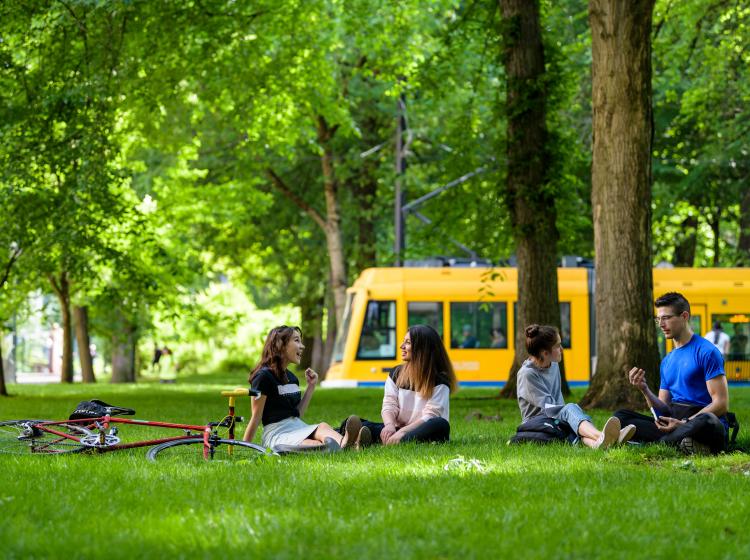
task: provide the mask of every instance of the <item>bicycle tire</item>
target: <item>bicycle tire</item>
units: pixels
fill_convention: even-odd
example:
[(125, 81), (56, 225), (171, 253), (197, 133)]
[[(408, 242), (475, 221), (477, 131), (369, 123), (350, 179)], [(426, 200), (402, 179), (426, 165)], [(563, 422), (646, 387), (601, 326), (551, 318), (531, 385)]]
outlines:
[[(147, 458), (151, 461), (165, 462), (172, 460), (182, 463), (188, 462), (204, 462), (203, 451), (203, 438), (192, 438), (164, 443), (151, 448), (147, 453)], [(268, 454), (265, 448), (251, 443), (235, 440), (220, 439), (214, 442), (213, 453), (208, 460), (226, 462), (241, 462)]]
[[(40, 430), (36, 430), (29, 433), (29, 423), (54, 422), (50, 420), (14, 420), (0, 422), (0, 453), (13, 454), (23, 454), (56, 455), (72, 453), (79, 453), (87, 447), (75, 441)], [(64, 430), (83, 432), (78, 426), (66, 424), (62, 424), (54, 426), (59, 432)]]

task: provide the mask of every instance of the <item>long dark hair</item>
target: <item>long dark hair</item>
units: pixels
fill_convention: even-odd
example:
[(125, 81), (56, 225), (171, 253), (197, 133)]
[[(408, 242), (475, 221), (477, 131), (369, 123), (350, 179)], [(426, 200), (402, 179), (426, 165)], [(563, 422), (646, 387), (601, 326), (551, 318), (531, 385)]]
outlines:
[(526, 343), (526, 347), (529, 354), (530, 355), (540, 359), (542, 351), (551, 351), (553, 347), (557, 344), (559, 333), (556, 327), (544, 325), (533, 324), (526, 327), (525, 331)]
[(263, 368), (269, 368), (280, 382), (285, 384), (289, 381), (286, 370), (283, 366), (283, 354), (287, 345), (295, 333), (301, 335), (301, 331), (299, 327), (282, 325), (274, 328), (268, 333), (263, 349), (261, 358), (252, 371), (248, 380), (251, 384), (253, 379), (259, 370)]
[(408, 329), (411, 345), (411, 358), (406, 364), (402, 366), (397, 379), (397, 385), (402, 388), (407, 387), (417, 392), (424, 398), (429, 398), (437, 382), (439, 373), (448, 376), (450, 392), (454, 392), (457, 384), (455, 373), (440, 336), (432, 327), (425, 325), (416, 325)]

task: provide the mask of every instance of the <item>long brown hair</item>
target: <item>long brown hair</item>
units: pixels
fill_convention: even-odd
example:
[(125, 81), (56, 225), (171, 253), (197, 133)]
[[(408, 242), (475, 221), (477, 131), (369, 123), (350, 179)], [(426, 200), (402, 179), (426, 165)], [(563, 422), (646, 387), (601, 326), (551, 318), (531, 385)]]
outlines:
[(455, 373), (440, 336), (432, 327), (425, 325), (415, 325), (408, 329), (411, 345), (411, 359), (401, 367), (397, 380), (397, 386), (404, 388), (409, 388), (417, 392), (424, 398), (429, 398), (438, 380), (438, 376), (443, 373), (448, 379), (450, 392), (455, 392), (457, 383)]
[(299, 327), (282, 325), (274, 328), (268, 334), (263, 349), (261, 358), (252, 371), (248, 380), (250, 384), (259, 370), (263, 368), (269, 368), (280, 382), (287, 384), (289, 380), (283, 365), (283, 355), (287, 345), (295, 333), (302, 335)]

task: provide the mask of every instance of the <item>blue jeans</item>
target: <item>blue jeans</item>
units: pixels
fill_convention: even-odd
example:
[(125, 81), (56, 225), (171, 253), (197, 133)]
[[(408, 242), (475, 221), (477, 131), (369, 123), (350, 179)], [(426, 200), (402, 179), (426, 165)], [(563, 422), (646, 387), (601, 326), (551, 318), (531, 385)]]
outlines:
[(581, 422), (586, 421), (592, 422), (591, 417), (584, 412), (576, 403), (569, 403), (563, 407), (557, 417), (557, 419), (568, 424), (577, 436), (578, 434), (578, 429)]

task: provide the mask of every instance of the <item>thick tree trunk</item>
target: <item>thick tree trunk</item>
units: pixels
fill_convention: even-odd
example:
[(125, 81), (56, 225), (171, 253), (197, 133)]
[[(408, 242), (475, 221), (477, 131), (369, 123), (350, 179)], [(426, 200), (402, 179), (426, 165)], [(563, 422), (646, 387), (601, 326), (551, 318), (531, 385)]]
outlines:
[[(356, 201), (358, 224), (356, 255), (356, 262), (357, 272), (376, 266), (376, 214), (375, 203), (377, 195), (377, 174), (378, 160), (374, 157), (367, 157), (363, 161), (357, 175), (354, 179), (355, 183), (351, 190)], [(370, 146), (377, 144), (379, 140), (379, 131), (378, 122), (375, 117), (367, 117), (362, 120), (363, 144)]]
[(615, 408), (620, 406), (641, 407), (644, 399), (627, 382), (627, 373), (633, 365), (645, 368), (651, 389), (658, 388), (658, 354), (653, 316), (652, 256), (651, 247), (651, 148), (652, 142), (651, 29), (654, 0), (589, 0), (589, 18), (592, 31), (593, 121), (592, 199), (595, 239), (597, 352), (596, 372), (581, 405), (591, 407)]
[(679, 267), (693, 267), (694, 265), (697, 243), (697, 234), (698, 220), (696, 216), (689, 216), (681, 223), (681, 231), (677, 238), (673, 260), (673, 265)]
[(339, 324), (343, 316), (346, 298), (347, 280), (345, 257), (341, 229), (341, 219), (338, 198), (338, 185), (334, 169), (334, 156), (331, 142), (339, 125), (330, 127), (323, 116), (319, 116), (317, 120), (318, 132), (318, 141), (323, 152), (321, 159), (326, 206), (325, 230), (330, 266), (330, 282), (333, 293), (335, 313), (334, 317), (335, 325)]
[(70, 286), (68, 277), (66, 272), (62, 272), (59, 278), (49, 277), (50, 282), (58, 298), (61, 310), (63, 334), (63, 349), (61, 375), (61, 383), (73, 383), (73, 337), (72, 318), (70, 300)]
[(736, 263), (737, 266), (750, 266), (750, 188), (747, 188), (740, 204), (740, 218), (739, 222), (740, 230)]
[(74, 314), (77, 343), (83, 383), (93, 383), (96, 381), (93, 369), (93, 362), (90, 349), (90, 341), (88, 325), (88, 314), (87, 307), (83, 306), (74, 306), (73, 310)]
[(534, 323), (553, 325), (560, 328), (560, 319), (557, 274), (557, 248), (558, 232), (556, 228), (555, 194), (546, 173), (550, 166), (551, 158), (547, 147), (545, 67), (538, 2), (526, 0), (499, 0), (503, 21), (503, 58), (507, 79), (506, 111), (507, 119), (507, 153), (508, 167), (504, 196), (513, 227), (518, 259), (518, 297), (515, 344), (515, 356), (508, 380), (500, 396), (516, 398), (516, 374), (526, 355), (524, 329), (526, 325)]
[(357, 249), (356, 260), (357, 272), (376, 266), (376, 239), (375, 216), (375, 202), (377, 194), (377, 179), (375, 175), (375, 166), (370, 162), (365, 162), (362, 167), (358, 183), (353, 189), (358, 215)]

